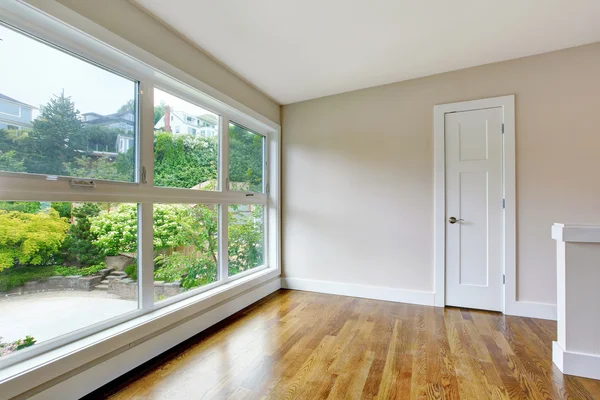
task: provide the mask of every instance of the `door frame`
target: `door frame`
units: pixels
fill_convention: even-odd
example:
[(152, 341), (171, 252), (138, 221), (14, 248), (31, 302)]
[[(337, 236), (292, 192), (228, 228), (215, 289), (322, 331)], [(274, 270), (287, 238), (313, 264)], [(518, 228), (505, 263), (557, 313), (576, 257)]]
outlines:
[(503, 307), (503, 313), (510, 313), (516, 302), (516, 178), (515, 155), (515, 95), (509, 95), (498, 97), (444, 104), (434, 106), (434, 289), (434, 306), (439, 307), (445, 307), (446, 237), (446, 181), (445, 144), (445, 114), (449, 113), (501, 107), (503, 112), (504, 129), (503, 152), (503, 185), (505, 204), (503, 226), (503, 269), (505, 276)]

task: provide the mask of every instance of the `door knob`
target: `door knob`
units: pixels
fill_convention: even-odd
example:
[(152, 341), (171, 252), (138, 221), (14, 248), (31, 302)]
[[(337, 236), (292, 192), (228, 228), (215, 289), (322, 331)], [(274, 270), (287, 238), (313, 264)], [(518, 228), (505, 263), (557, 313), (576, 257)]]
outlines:
[(454, 224), (458, 222), (464, 221), (464, 219), (458, 219), (454, 217), (450, 217), (449, 220), (450, 224)]

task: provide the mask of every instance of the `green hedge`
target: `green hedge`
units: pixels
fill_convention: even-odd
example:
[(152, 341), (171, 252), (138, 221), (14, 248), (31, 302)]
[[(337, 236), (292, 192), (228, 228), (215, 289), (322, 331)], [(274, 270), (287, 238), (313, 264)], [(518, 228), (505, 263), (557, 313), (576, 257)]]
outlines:
[(4, 270), (0, 272), (0, 292), (5, 292), (15, 287), (22, 286), (29, 281), (39, 280), (53, 276), (69, 276), (78, 275), (87, 276), (97, 274), (100, 270), (105, 268), (105, 264), (100, 264), (84, 268), (57, 266), (19, 266)]

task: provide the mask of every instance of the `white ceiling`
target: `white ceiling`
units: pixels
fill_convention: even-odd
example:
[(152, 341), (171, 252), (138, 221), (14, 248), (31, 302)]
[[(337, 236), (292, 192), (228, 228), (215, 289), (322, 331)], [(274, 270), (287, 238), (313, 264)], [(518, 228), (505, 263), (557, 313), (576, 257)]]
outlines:
[(292, 0), (133, 0), (139, 5), (190, 40), (275, 100), (283, 104), (479, 65), (600, 41), (600, 0)]

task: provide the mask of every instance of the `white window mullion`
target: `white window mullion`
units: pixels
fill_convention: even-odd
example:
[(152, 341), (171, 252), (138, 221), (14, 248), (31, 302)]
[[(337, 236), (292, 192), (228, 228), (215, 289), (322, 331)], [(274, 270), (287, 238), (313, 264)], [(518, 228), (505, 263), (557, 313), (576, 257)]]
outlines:
[[(221, 116), (220, 121), (219, 150), (219, 188), (222, 193), (229, 193), (229, 119), (225, 116)], [(228, 278), (228, 213), (229, 203), (220, 203), (219, 208), (219, 280), (225, 282)]]
[(153, 188), (154, 184), (153, 174), (154, 170), (154, 92), (152, 81), (143, 81), (139, 83), (140, 92), (138, 96), (139, 106), (139, 114), (138, 119), (140, 127), (138, 131), (138, 166), (139, 182), (142, 188)]
[(266, 225), (265, 240), (266, 255), (265, 262), (269, 267), (280, 268), (281, 259), (280, 248), (280, 221), (281, 215), (280, 192), (280, 172), (279, 168), (280, 162), (280, 144), (281, 138), (280, 129), (269, 134), (267, 138), (267, 147), (266, 158), (268, 162), (267, 175), (268, 190), (267, 195)]
[(269, 214), (269, 202), (268, 202), (270, 187), (270, 172), (269, 167), (270, 163), (269, 152), (269, 144), (270, 135), (267, 135), (263, 141), (263, 191), (266, 196), (264, 203), (263, 214), (263, 261), (264, 265), (269, 266), (270, 264), (270, 254), (269, 233), (270, 229), (269, 224), (270, 219)]
[(154, 304), (154, 268), (153, 245), (153, 203), (140, 203), (138, 206), (138, 270), (138, 302), (139, 308), (144, 309), (151, 308)]
[(228, 278), (229, 259), (228, 254), (228, 212), (229, 204), (225, 203), (219, 204), (219, 275), (219, 281), (226, 281)]
[[(154, 275), (153, 222), (153, 202), (144, 202), (138, 206), (138, 279), (138, 303), (140, 308), (146, 309), (154, 306)], [(154, 155), (154, 103), (152, 82), (146, 81), (140, 83), (140, 92), (138, 96), (139, 104), (139, 117), (140, 125), (138, 131), (139, 144), (138, 149), (138, 166), (139, 182), (142, 187), (153, 187)]]
[(228, 118), (223, 115), (220, 119), (219, 151), (219, 187), (220, 191), (225, 192), (229, 192), (229, 124), (230, 122)]

